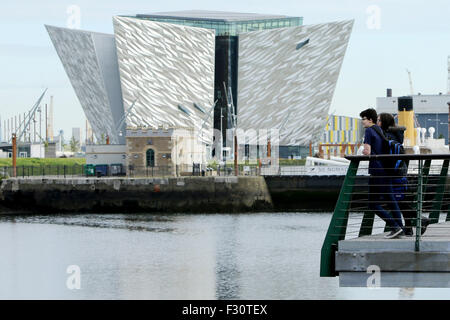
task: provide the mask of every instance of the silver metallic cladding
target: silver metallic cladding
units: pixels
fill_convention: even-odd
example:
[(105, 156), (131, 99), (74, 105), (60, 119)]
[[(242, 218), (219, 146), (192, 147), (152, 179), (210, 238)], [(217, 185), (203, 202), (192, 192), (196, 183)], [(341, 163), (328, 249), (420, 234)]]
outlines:
[(47, 30), (81, 105), (97, 139), (101, 140), (102, 136), (109, 135), (111, 144), (124, 143), (115, 127), (123, 112), (119, 75), (113, 35), (103, 34), (50, 26), (46, 26)]
[[(309, 145), (310, 141), (314, 141), (324, 130), (327, 116), (353, 25), (353, 21), (338, 22), (244, 33), (239, 35), (238, 92), (238, 128), (245, 130), (274, 129), (280, 129), (280, 145)], [(297, 49), (297, 45), (309, 39), (308, 43)]]
[[(128, 108), (134, 100), (138, 99), (133, 110), (126, 120), (128, 126), (144, 126), (153, 127), (166, 126), (171, 127), (203, 129), (199, 136), (202, 141), (212, 143), (213, 114), (207, 119), (209, 114), (213, 112), (214, 85), (215, 41), (215, 30), (196, 28), (123, 17), (113, 17), (114, 28), (119, 64), (124, 105)], [(194, 103), (199, 104), (206, 114), (194, 107)], [(187, 110), (189, 115), (181, 110)]]

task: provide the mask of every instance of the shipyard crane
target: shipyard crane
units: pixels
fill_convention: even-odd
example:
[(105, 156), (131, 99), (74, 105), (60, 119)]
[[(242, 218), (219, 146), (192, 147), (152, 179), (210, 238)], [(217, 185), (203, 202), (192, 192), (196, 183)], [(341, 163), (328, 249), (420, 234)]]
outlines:
[[(31, 120), (35, 113), (39, 108), (41, 102), (45, 94), (48, 89), (46, 88), (43, 92), (39, 98), (30, 110), (29, 112), (29, 116), (27, 122), (24, 118), (24, 126), (22, 129), (22, 123), (20, 123), (18, 128), (19, 134), (16, 133), (17, 142), (18, 140), (19, 142), (26, 132), (29, 125), (32, 120)], [(12, 137), (8, 142), (12, 143)]]
[(406, 70), (408, 74), (410, 89), (411, 95), (414, 95), (413, 85), (412, 80), (411, 73), (407, 68)]
[(447, 90), (447, 94), (450, 94), (450, 54), (448, 57), (448, 77)]
[[(201, 124), (199, 132), (197, 136), (197, 140), (200, 136), (200, 134), (203, 134), (203, 130), (202, 130), (205, 126), (205, 125), (211, 116), (212, 115), (213, 115), (215, 107), (218, 101), (218, 99), (217, 99), (211, 109), (210, 109), (209, 113), (207, 113), (205, 118), (203, 120), (202, 124)], [(206, 113), (204, 110), (200, 109), (199, 109), (201, 112)]]
[(228, 88), (228, 95), (227, 92), (227, 88), (225, 82), (223, 82), (224, 87), (224, 91), (227, 104), (227, 128), (231, 114), (231, 122), (233, 127), (234, 153), (234, 161), (235, 165), (236, 175), (238, 175), (237, 166), (237, 150), (238, 146), (237, 141), (237, 119), (236, 110), (235, 106), (233, 102), (232, 91), (230, 85)]

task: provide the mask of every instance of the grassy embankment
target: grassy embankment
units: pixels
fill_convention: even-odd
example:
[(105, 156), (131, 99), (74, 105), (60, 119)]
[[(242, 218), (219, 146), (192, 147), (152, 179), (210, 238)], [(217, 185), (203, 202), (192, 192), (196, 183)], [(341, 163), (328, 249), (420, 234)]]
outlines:
[[(75, 175), (84, 174), (84, 170), (83, 166), (86, 162), (85, 158), (17, 158), (17, 168), (16, 170), (17, 176), (29, 176), (52, 175)], [(0, 176), (12, 176), (12, 159), (0, 159)]]
[[(85, 158), (28, 158), (17, 158), (17, 166), (66, 166), (83, 165), (87, 162)], [(0, 159), (0, 167), (12, 166), (12, 158), (6, 159)]]

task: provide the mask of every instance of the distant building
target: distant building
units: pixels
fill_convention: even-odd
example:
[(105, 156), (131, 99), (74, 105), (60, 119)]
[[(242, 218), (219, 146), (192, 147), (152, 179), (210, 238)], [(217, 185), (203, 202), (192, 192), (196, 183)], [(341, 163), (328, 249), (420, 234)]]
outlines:
[[(112, 144), (125, 144), (130, 128), (152, 128), (155, 133), (161, 126), (174, 132), (178, 130), (197, 131), (194, 155), (213, 145), (213, 129), (221, 130), (223, 137), (228, 137), (226, 130), (236, 127), (245, 131), (279, 130), (280, 153), (299, 155), (301, 149), (316, 141), (322, 133), (353, 25), (351, 20), (303, 26), (303, 18), (264, 14), (204, 11), (182, 11), (113, 17), (114, 34), (107, 34), (47, 26), (48, 32), (97, 140), (101, 142), (103, 136), (108, 136)], [(225, 147), (234, 148), (233, 142), (228, 140)], [(239, 144), (248, 145), (253, 143), (240, 139)]]
[[(415, 116), (417, 120), (416, 127), (426, 128), (435, 127), (434, 139), (441, 137), (445, 138), (445, 143), (448, 144), (449, 138), (448, 130), (449, 116), (449, 110), (450, 94), (445, 94), (425, 95), (419, 94), (417, 95), (412, 95), (413, 101), (413, 108)], [(384, 112), (393, 114), (395, 117), (398, 113), (398, 97), (392, 97), (389, 89), (387, 97), (378, 97), (376, 100), (376, 109), (378, 113)]]
[(64, 131), (62, 130), (60, 130), (58, 136), (57, 135), (54, 139), (54, 143), (55, 142), (57, 147), (56, 148), (57, 150), (55, 151), (59, 152), (63, 152), (64, 150), (64, 146), (65, 142), (64, 137)]
[(72, 128), (72, 136), (77, 143), (78, 149), (81, 147), (82, 142), (81, 133), (81, 129), (79, 128)]
[[(333, 115), (327, 117), (327, 123), (323, 134), (320, 140), (320, 144), (357, 144), (362, 142), (364, 131), (361, 120), (357, 118), (345, 116), (337, 116)], [(324, 147), (323, 150), (326, 155), (330, 147)], [(346, 154), (350, 154), (350, 149), (346, 150)], [(335, 147), (331, 147), (332, 150), (334, 152)]]
[(207, 155), (205, 145), (197, 140), (195, 131), (183, 129), (165, 129), (161, 128), (157, 129), (139, 128), (128, 128), (126, 136), (127, 142), (127, 166), (128, 172), (133, 171), (133, 174), (146, 174), (148, 170), (153, 170), (153, 173), (159, 172), (165, 174), (175, 175), (177, 174), (181, 175), (192, 172), (192, 167), (194, 163), (198, 164), (205, 163)]
[(86, 118), (86, 138), (85, 145), (94, 144), (94, 136), (92, 128), (90, 125), (88, 120)]
[(112, 165), (119, 164), (125, 167), (126, 163), (126, 145), (96, 145), (92, 144), (86, 146), (86, 164), (101, 165)]
[[(17, 158), (44, 158), (46, 154), (45, 146), (43, 143), (39, 144), (40, 143), (20, 142), (17, 147)], [(0, 153), (0, 158), (12, 158), (12, 144), (2, 144), (0, 147), (1, 155)]]

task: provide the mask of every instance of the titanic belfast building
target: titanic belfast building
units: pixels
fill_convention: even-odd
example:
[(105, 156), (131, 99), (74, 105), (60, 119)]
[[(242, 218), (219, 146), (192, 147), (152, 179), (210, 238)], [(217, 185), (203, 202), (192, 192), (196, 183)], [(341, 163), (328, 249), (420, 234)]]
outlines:
[(284, 150), (305, 146), (319, 139), (323, 132), (340, 70), (353, 26), (353, 21), (341, 21), (303, 26), (303, 18), (278, 15), (205, 11), (183, 11), (113, 17), (114, 35), (49, 26), (46, 28), (97, 139), (108, 134), (111, 143), (123, 144), (127, 128), (151, 127), (188, 128), (197, 130), (204, 144), (212, 144), (214, 128), (222, 131), (234, 127), (244, 130), (278, 129), (281, 157)]

